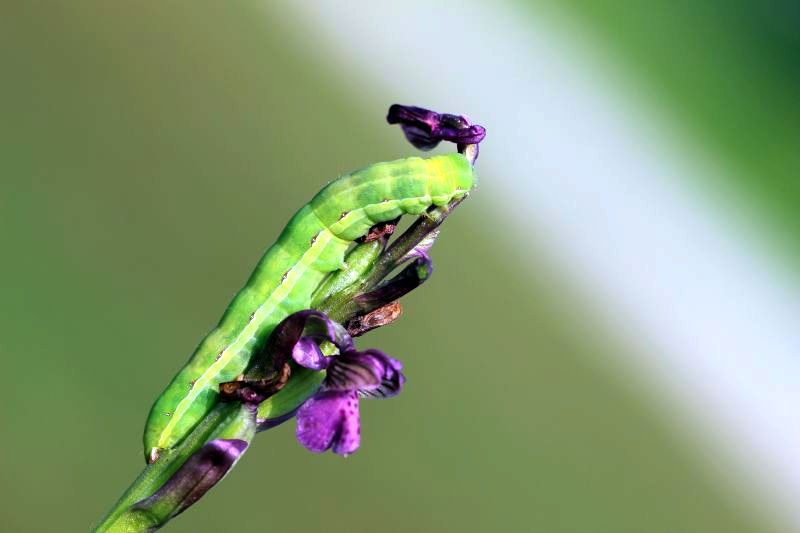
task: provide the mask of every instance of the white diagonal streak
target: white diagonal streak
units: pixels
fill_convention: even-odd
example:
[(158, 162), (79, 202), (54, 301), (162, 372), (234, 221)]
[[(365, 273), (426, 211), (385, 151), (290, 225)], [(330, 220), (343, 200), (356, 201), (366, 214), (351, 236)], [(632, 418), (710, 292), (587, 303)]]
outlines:
[[(320, 58), (352, 72), (355, 79), (371, 79), (386, 101), (418, 104), (453, 112), (468, 111), (490, 130), (478, 164), (486, 180), (479, 193), (494, 196), (496, 210), (520, 228), (535, 223), (549, 236), (546, 243), (581, 287), (602, 298), (620, 331), (636, 331), (637, 340), (654, 350), (631, 350), (667, 395), (697, 424), (711, 429), (706, 456), (711, 461), (718, 450), (736, 459), (741, 472), (768, 489), (770, 504), (795, 527), (800, 527), (800, 392), (797, 381), (800, 370), (800, 297), (796, 286), (781, 282), (780, 274), (752, 241), (748, 243), (721, 211), (685, 186), (708, 179), (709, 169), (683, 147), (663, 137), (667, 127), (656, 113), (620, 98), (625, 90), (593, 61), (591, 53), (544, 14), (537, 20), (498, 2), (482, 4), (407, 0), (401, 4), (365, 1), (344, 3), (328, 0), (311, 3), (284, 3), (305, 24), (304, 35)], [(507, 198), (515, 198), (515, 209), (505, 209)]]

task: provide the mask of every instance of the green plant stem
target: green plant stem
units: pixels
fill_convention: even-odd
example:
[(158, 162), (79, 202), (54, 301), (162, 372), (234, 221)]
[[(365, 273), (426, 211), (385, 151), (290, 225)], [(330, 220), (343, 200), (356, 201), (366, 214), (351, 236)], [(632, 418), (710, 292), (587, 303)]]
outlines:
[(213, 408), (203, 420), (176, 448), (165, 450), (155, 463), (147, 465), (140, 474), (95, 528), (95, 532), (132, 531), (145, 531), (152, 527), (151, 519), (146, 514), (130, 512), (131, 507), (140, 501), (154, 494), (180, 467), (190, 457), (208, 441), (220, 437), (235, 437), (245, 421), (245, 417), (254, 415), (245, 411), (248, 409), (240, 404), (220, 403)]

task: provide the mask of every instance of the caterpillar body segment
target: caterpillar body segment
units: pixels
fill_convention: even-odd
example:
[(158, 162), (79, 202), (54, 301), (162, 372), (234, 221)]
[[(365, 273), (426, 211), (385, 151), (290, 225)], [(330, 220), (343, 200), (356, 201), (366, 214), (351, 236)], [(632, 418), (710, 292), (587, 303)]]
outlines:
[(201, 420), (217, 401), (219, 383), (233, 380), (245, 370), (253, 353), (259, 349), (276, 325), (290, 314), (310, 307), (312, 295), (329, 274), (342, 268), (345, 255), (352, 242), (365, 234), (373, 225), (390, 220), (404, 214), (419, 215), (432, 205), (443, 205), (466, 194), (475, 185), (472, 167), (463, 155), (455, 153), (425, 159), (416, 157), (372, 165), (332, 181), (293, 216), (275, 243), (265, 253), (247, 283), (234, 298), (216, 328), (210, 332), (153, 405), (145, 427), (144, 444), (146, 458), (150, 463), (158, 457), (160, 450), (173, 447)]

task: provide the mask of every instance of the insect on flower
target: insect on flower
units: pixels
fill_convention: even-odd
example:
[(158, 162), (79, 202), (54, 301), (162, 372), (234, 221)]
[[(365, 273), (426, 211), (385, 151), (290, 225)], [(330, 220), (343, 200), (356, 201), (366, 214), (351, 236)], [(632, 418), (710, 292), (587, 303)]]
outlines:
[[(459, 115), (441, 114), (418, 107), (392, 105), (387, 116), (388, 123), (401, 125), (407, 139), (419, 149), (429, 150), (442, 141), (456, 142), (459, 152), (427, 158), (414, 157), (372, 165), (332, 181), (294, 215), (273, 246), (268, 249), (248, 281), (228, 307), (217, 327), (204, 338), (195, 352), (154, 403), (145, 428), (144, 441), (148, 466), (97, 527), (98, 531), (140, 531), (157, 529), (193, 504), (224, 477), (246, 451), (255, 434), (297, 417), (296, 439), (310, 451), (352, 455), (361, 444), (359, 399), (386, 398), (399, 394), (406, 380), (399, 361), (377, 349), (357, 350), (352, 338), (398, 319), (402, 311), (398, 299), (426, 281), (432, 273), (429, 251), (439, 233), (439, 226), (470, 192), (475, 183), (473, 168), (485, 130)], [(419, 216), (404, 233), (390, 241), (402, 215)]]

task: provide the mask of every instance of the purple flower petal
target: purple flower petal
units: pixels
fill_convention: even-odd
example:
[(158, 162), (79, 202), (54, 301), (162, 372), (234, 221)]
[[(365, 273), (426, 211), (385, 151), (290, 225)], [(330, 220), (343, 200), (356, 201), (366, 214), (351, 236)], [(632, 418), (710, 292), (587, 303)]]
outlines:
[(334, 344), (342, 351), (353, 349), (353, 343), (351, 338), (343, 327), (339, 323), (332, 320), (326, 315), (319, 311), (310, 310), (303, 313), (306, 313), (306, 320), (303, 332), (303, 337), (310, 337), (320, 341), (328, 341)]
[(336, 356), (328, 369), (323, 387), (327, 390), (344, 391), (354, 391), (367, 388), (373, 389), (380, 386), (384, 372), (384, 362), (378, 357), (366, 352), (355, 352)]
[(407, 254), (401, 258), (400, 263), (417, 258), (429, 259), (428, 253), (434, 244), (440, 233), (440, 229), (437, 228), (429, 233), (411, 250)]
[(440, 138), (440, 139), (460, 144), (478, 144), (485, 138), (486, 132), (485, 127), (475, 124), (469, 124), (465, 117), (446, 114), (442, 114), (440, 124), (438, 130), (434, 130), (433, 134)]
[(325, 390), (338, 391), (357, 391), (360, 396), (367, 397), (383, 398), (398, 395), (406, 379), (401, 372), (402, 364), (379, 350), (370, 349), (364, 352), (357, 352), (338, 355), (333, 361), (329, 367), (324, 383)]
[(367, 350), (368, 353), (381, 360), (383, 364), (383, 371), (380, 384), (374, 388), (359, 388), (358, 395), (363, 398), (375, 398), (379, 399), (393, 397), (400, 393), (405, 382), (407, 380), (402, 372), (402, 363), (399, 361), (377, 350)]
[(416, 148), (423, 151), (429, 151), (436, 147), (441, 141), (441, 139), (429, 132), (416, 126), (410, 125), (401, 126), (407, 140)]
[(305, 403), (297, 412), (297, 424), (296, 435), (300, 443), (309, 450), (316, 453), (324, 452), (332, 447), (335, 453), (346, 455), (354, 452), (358, 449), (360, 442), (360, 426), (357, 394), (353, 391), (324, 391), (319, 393)]
[(330, 360), (323, 354), (315, 340), (310, 337), (301, 337), (294, 346), (292, 350), (292, 358), (301, 366), (314, 370), (322, 370), (328, 367)]
[(140, 501), (132, 508), (136, 510), (147, 510), (156, 506), (168, 509), (169, 517), (173, 517), (181, 513), (198, 500), (226, 475), (248, 447), (248, 441), (237, 439), (216, 439), (207, 443), (190, 457), (160, 489), (150, 497)]
[(346, 413), (341, 420), (338, 433), (333, 443), (332, 451), (337, 454), (346, 456), (356, 452), (360, 445), (360, 424), (359, 407), (357, 398), (351, 398), (345, 409), (347, 409)]
[(279, 323), (271, 336), (271, 340), (276, 347), (290, 350), (301, 337), (311, 337), (321, 340), (327, 340), (337, 345), (340, 349), (345, 350), (352, 346), (352, 340), (343, 328), (320, 311), (308, 309), (294, 313)]
[(414, 125), (430, 133), (435, 129), (438, 124), (440, 119), (438, 113), (420, 107), (397, 104), (393, 104), (389, 109), (387, 116), (387, 122), (390, 124), (395, 124)]
[(352, 338), (343, 326), (330, 319), (323, 312), (309, 309), (294, 313), (278, 324), (270, 336), (264, 349), (265, 353), (274, 354), (276, 361), (269, 361), (273, 366), (283, 362), (279, 359), (287, 359), (291, 357), (300, 365), (316, 370), (321, 370), (327, 367), (328, 363), (327, 359), (318, 348), (318, 342), (328, 341), (334, 344), (341, 351), (349, 351), (354, 349)]

